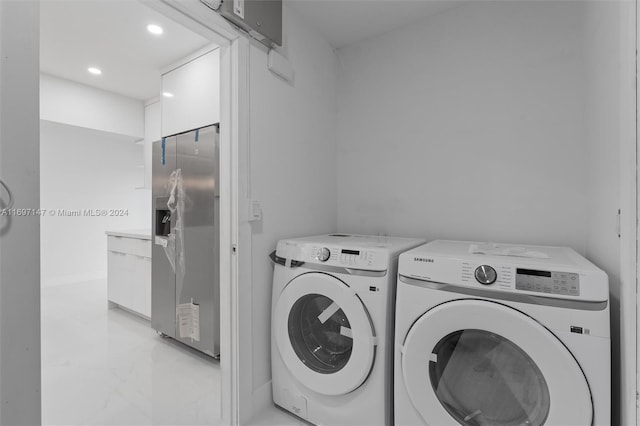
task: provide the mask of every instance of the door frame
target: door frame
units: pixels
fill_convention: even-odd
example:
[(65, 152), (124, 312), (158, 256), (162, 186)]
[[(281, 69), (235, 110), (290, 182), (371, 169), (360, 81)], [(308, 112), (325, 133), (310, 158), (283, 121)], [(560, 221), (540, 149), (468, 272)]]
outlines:
[[(640, 21), (640, 9), (638, 0), (634, 0), (635, 13), (630, 16), (621, 16), (621, 21), (635, 30), (635, 36), (633, 42), (623, 39), (623, 45), (630, 54), (629, 62), (633, 61), (635, 72), (635, 92), (624, 96), (622, 136), (623, 141), (633, 141), (633, 143), (621, 143), (621, 173), (622, 177), (621, 192), (621, 209), (631, 213), (621, 217), (620, 233), (621, 243), (621, 290), (620, 294), (621, 324), (620, 336), (621, 346), (621, 374), (620, 395), (621, 413), (620, 420), (622, 424), (636, 424), (640, 416), (640, 408), (638, 404), (638, 392), (640, 381), (640, 361), (638, 357), (640, 350), (640, 316), (638, 311), (640, 299), (638, 291), (638, 276), (640, 264), (638, 244), (640, 237), (640, 228), (637, 223), (640, 216), (639, 200), (640, 176), (637, 171), (640, 166), (640, 153), (638, 149), (640, 110), (640, 89), (638, 85), (638, 76), (640, 72), (638, 61), (638, 49), (640, 45), (640, 33), (637, 26)], [(626, 87), (623, 93), (629, 92)], [(624, 69), (630, 68), (625, 65)]]
[[(5, 217), (0, 218), (0, 343), (0, 393), (2, 400), (0, 407), (0, 424), (41, 424), (41, 350), (40, 317), (40, 217), (36, 214), (29, 214), (19, 218)], [(39, 108), (39, 0), (27, 2), (0, 2), (0, 139), (0, 176), (7, 186), (2, 189), (2, 207), (6, 208), (11, 196), (6, 191), (9, 187), (15, 200), (14, 209), (39, 209), (40, 203), (39, 136), (40, 131)]]
[[(248, 147), (248, 121), (249, 113), (248, 90), (249, 41), (245, 36), (218, 14), (197, 0), (137, 0), (206, 38), (220, 47), (220, 95), (221, 99), (220, 136), (220, 350), (220, 369), (221, 383), (220, 390), (221, 420), (222, 424), (234, 425), (246, 423), (252, 414), (251, 352), (241, 350), (240, 329), (247, 322), (247, 309), (242, 309), (244, 304), (239, 295), (250, 289), (251, 282), (238, 267), (239, 255), (250, 256), (250, 244), (240, 244), (247, 240), (238, 224), (247, 221), (247, 203), (240, 190), (245, 183), (239, 171), (246, 170), (246, 157), (242, 156), (243, 147)], [(239, 288), (241, 282), (244, 288)]]
[[(221, 419), (223, 424), (240, 424), (252, 413), (240, 402), (251, 401), (250, 373), (240, 378), (238, 365), (251, 365), (239, 356), (251, 359), (251, 354), (239, 351), (238, 334), (239, 302), (238, 275), (238, 221), (248, 215), (239, 214), (238, 205), (244, 203), (238, 196), (238, 146), (247, 146), (248, 93), (247, 72), (249, 41), (221, 17), (196, 0), (137, 0), (204, 36), (221, 46), (221, 124), (221, 199), (228, 200), (221, 210), (221, 324), (227, 325), (221, 328)], [(3, 379), (0, 386), (3, 402), (0, 413), (0, 424), (41, 424), (40, 308), (39, 215), (12, 224), (11, 231), (4, 230), (0, 244), (0, 316), (3, 325), (0, 334), (0, 369)], [(2, 176), (17, 196), (15, 208), (39, 208), (39, 51), (39, 0), (28, 2), (0, 2), (0, 51), (4, 60), (0, 62), (0, 86), (3, 90), (0, 105), (0, 144)]]

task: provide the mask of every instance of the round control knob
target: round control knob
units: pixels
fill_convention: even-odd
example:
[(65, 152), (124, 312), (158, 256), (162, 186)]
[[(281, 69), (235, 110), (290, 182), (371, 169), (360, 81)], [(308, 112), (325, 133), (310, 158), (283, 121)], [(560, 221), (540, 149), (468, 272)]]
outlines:
[(494, 268), (490, 266), (486, 265), (482, 265), (477, 267), (475, 271), (475, 278), (480, 284), (487, 285), (493, 284), (497, 278), (497, 274)]
[(319, 250), (316, 257), (319, 261), (324, 262), (328, 260), (330, 256), (330, 251), (328, 248), (324, 247), (320, 249)]

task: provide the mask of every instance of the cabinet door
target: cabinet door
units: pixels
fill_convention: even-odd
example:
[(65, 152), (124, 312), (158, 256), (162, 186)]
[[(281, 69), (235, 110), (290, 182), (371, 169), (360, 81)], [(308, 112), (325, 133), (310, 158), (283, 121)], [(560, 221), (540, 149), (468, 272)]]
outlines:
[(205, 54), (167, 73), (162, 76), (162, 136), (169, 136), (203, 127), (209, 125), (218, 123), (220, 115), (220, 69), (219, 48)]
[(143, 258), (143, 280), (145, 295), (145, 305), (144, 310), (142, 313), (146, 316), (150, 318), (151, 316), (151, 258)]
[(150, 318), (151, 308), (151, 241), (140, 239), (110, 236), (108, 242), (108, 300), (130, 310)]
[(130, 298), (129, 289), (127, 283), (127, 255), (123, 253), (111, 251), (108, 251), (108, 300), (123, 306), (128, 306)]
[(145, 278), (145, 267), (146, 263), (145, 258), (138, 256), (130, 255), (130, 259), (132, 263), (131, 295), (131, 299), (129, 308), (135, 312), (142, 314), (144, 314), (146, 307), (146, 299), (147, 299)]

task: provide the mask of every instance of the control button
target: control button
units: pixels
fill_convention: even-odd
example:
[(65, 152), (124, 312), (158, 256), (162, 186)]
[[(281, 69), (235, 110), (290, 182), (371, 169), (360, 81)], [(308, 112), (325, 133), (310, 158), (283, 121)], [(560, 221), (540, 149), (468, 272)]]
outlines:
[(324, 247), (318, 251), (317, 256), (316, 256), (318, 260), (322, 262), (326, 262), (330, 257), (331, 254), (329, 249), (325, 247)]
[(487, 265), (483, 265), (476, 268), (475, 273), (475, 278), (480, 284), (487, 285), (493, 284), (497, 278), (497, 274), (494, 268)]

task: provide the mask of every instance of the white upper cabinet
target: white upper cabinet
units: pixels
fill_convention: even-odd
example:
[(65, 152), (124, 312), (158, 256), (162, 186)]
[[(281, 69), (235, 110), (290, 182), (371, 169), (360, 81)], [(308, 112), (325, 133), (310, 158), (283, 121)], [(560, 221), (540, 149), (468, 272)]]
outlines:
[(168, 136), (220, 122), (220, 64), (219, 49), (215, 49), (184, 64), (162, 75), (162, 136)]

